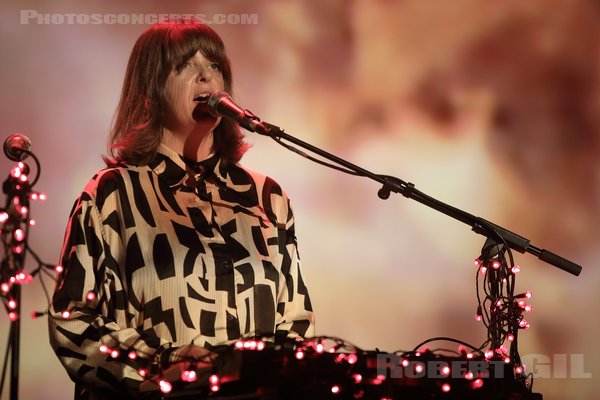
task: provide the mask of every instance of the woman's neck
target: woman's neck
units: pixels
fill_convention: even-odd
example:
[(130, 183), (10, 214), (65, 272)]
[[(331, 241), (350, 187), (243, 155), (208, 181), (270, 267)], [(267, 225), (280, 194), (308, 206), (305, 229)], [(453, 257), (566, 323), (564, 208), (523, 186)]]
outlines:
[(201, 161), (209, 158), (213, 151), (213, 130), (208, 131), (199, 129), (195, 129), (187, 134), (178, 132), (174, 132), (164, 127), (161, 143), (192, 161)]

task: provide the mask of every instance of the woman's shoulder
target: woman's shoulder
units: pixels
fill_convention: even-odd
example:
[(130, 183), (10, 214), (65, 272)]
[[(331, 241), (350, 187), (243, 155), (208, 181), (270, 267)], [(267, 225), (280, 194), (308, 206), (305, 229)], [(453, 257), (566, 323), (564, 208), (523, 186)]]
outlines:
[(106, 198), (116, 191), (121, 191), (125, 190), (125, 181), (133, 169), (138, 169), (138, 167), (134, 167), (124, 164), (118, 164), (114, 165), (108, 166), (100, 170), (89, 180), (82, 192), (94, 199), (104, 199)]

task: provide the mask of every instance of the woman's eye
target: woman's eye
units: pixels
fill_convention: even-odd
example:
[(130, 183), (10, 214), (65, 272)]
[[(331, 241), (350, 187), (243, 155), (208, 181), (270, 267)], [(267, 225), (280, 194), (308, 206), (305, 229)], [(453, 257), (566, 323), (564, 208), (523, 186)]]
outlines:
[(191, 64), (189, 62), (185, 62), (187, 63), (182, 64), (175, 69), (175, 70), (177, 74), (181, 74), (183, 71), (188, 69), (191, 68)]
[(220, 65), (217, 63), (211, 63), (209, 66), (210, 69), (213, 70), (220, 70)]

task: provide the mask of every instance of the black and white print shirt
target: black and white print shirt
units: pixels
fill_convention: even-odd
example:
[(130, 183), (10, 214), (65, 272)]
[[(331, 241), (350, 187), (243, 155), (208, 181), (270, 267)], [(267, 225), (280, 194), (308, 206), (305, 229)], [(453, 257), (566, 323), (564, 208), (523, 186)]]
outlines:
[(240, 337), (281, 333), (291, 336), (313, 336), (314, 332), (312, 307), (299, 267), (293, 215), (288, 198), (279, 185), (271, 179), (236, 165), (227, 165), (216, 155), (201, 163), (190, 165), (178, 154), (162, 144), (154, 161), (144, 166), (116, 166), (101, 170), (88, 184), (71, 211), (61, 256), (62, 271), (50, 307), (49, 328), (51, 345), (72, 379), (87, 386), (102, 388), (135, 388), (143, 378), (128, 364), (109, 360), (100, 350), (101, 345), (128, 351), (135, 350), (141, 357), (173, 357), (178, 347), (192, 343), (206, 348), (231, 343)]

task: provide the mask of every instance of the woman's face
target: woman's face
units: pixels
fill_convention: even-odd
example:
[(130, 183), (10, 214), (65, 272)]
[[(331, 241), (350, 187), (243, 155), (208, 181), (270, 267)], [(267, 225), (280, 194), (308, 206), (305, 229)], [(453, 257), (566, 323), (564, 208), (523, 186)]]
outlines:
[(189, 132), (203, 124), (207, 130), (214, 129), (221, 119), (213, 116), (209, 113), (205, 102), (193, 101), (197, 97), (219, 91), (224, 90), (224, 81), (219, 64), (206, 58), (199, 50), (186, 63), (181, 70), (173, 69), (167, 79), (165, 86), (165, 96), (169, 111), (166, 121), (166, 127), (175, 132)]

